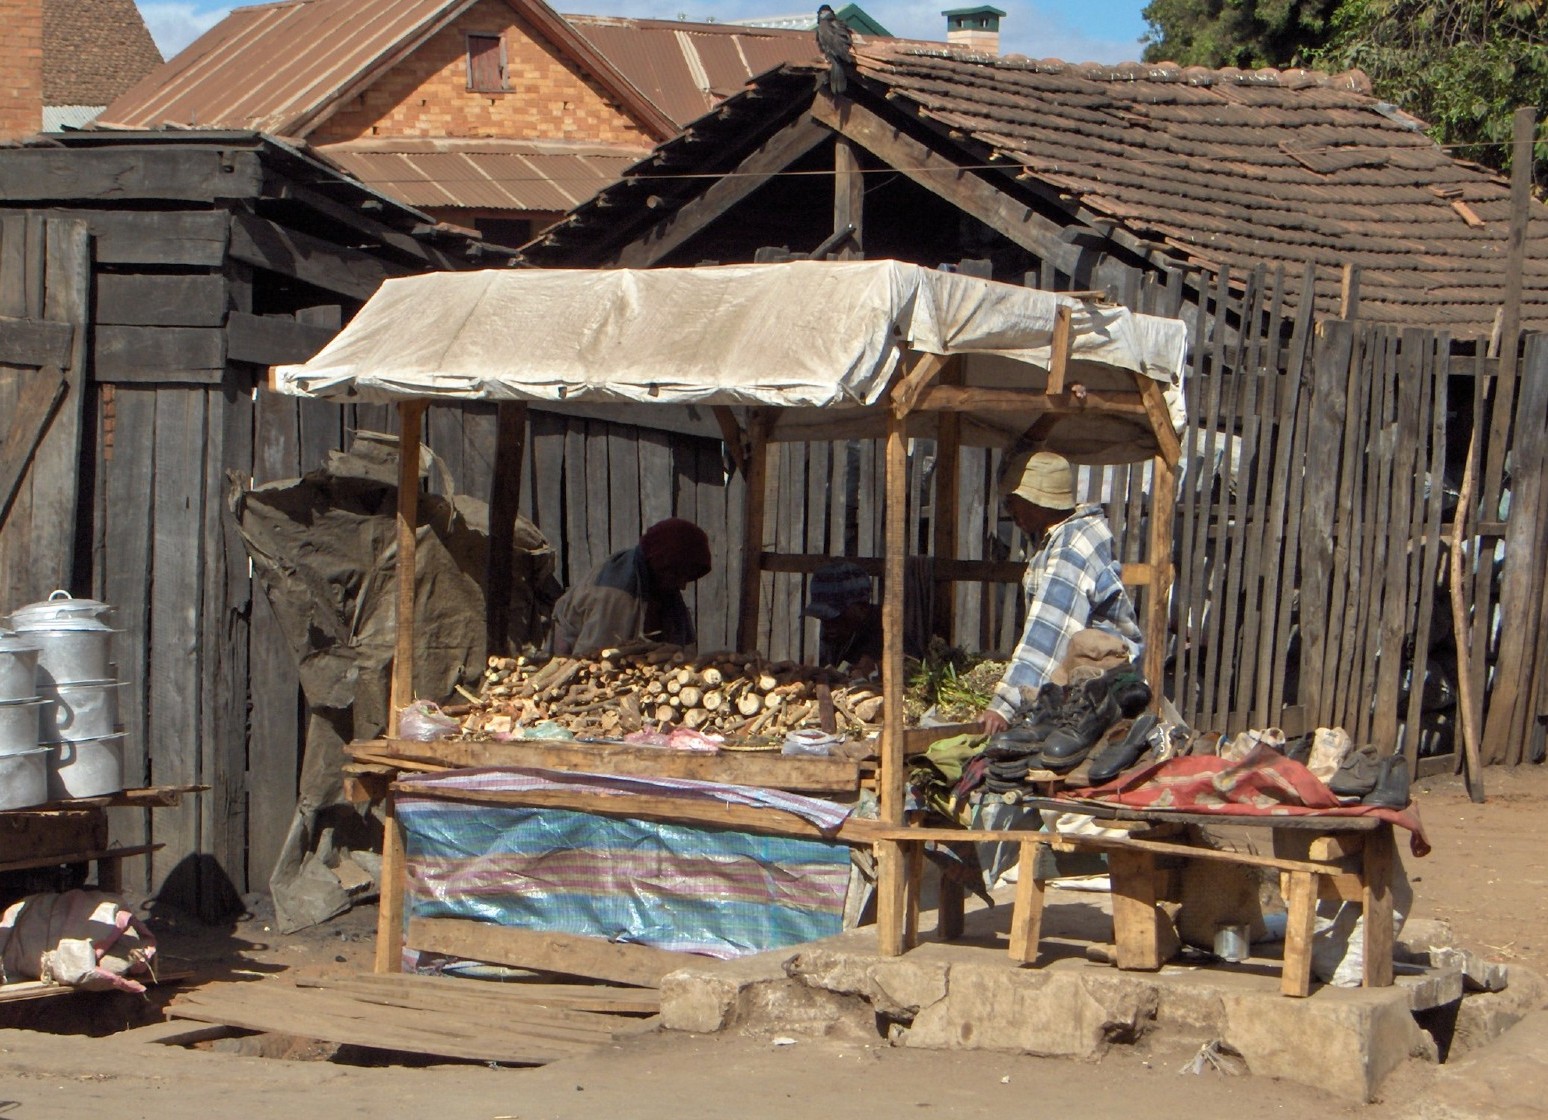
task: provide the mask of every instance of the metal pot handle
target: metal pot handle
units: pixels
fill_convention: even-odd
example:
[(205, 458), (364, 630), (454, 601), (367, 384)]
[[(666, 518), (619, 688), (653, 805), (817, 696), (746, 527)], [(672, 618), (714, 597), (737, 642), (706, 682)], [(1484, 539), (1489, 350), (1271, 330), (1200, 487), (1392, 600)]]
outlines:
[(50, 593), (48, 600), (53, 601), (72, 598), (72, 595), (67, 590), (61, 589), (57, 589)]

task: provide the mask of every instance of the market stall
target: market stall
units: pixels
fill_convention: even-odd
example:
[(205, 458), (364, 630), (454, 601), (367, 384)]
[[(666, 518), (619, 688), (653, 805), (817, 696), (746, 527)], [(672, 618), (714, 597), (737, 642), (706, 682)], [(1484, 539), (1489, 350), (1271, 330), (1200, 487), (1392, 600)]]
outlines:
[[(389, 280), (334, 341), (306, 364), (273, 368), (271, 388), (295, 395), (397, 403), (401, 420), (400, 450), (398, 623), (392, 706), (395, 715), (413, 699), (413, 566), (420, 423), (426, 403), (448, 401), (523, 402), (549, 409), (625, 409), (638, 421), (642, 410), (675, 409), (718, 429), (747, 481), (738, 645), (748, 648), (757, 629), (763, 571), (809, 571), (834, 557), (785, 555), (764, 550), (769, 446), (782, 441), (885, 439), (885, 547), (882, 557), (860, 559), (884, 577), (879, 769), (880, 830), (849, 820), (824, 834), (874, 846), (878, 878), (878, 929), (882, 952), (898, 953), (912, 942), (917, 901), (917, 847), (894, 838), (904, 819), (905, 753), (903, 622), (908, 531), (905, 493), (908, 440), (937, 440), (936, 503), (942, 509), (956, 504), (958, 448), (1008, 445), (1026, 435), (1082, 464), (1153, 461), (1151, 502), (1169, 511), (1175, 490), (1184, 324), (1067, 297), (896, 262), (815, 262), (643, 271), (491, 271)], [(1148, 561), (1125, 566), (1124, 582), (1148, 588), (1146, 676), (1159, 682), (1171, 578), (1171, 517), (1150, 518)], [(934, 529), (934, 576), (939, 590), (959, 581), (1016, 578), (1006, 565), (958, 559), (953, 520), (943, 517)], [(378, 968), (393, 961), (403, 921), (390, 896), (395, 829), (388, 828)], [(584, 791), (548, 789), (505, 794), (527, 806), (586, 804)], [(723, 824), (739, 815), (717, 806), (699, 810)], [(765, 812), (756, 828), (779, 832)]]

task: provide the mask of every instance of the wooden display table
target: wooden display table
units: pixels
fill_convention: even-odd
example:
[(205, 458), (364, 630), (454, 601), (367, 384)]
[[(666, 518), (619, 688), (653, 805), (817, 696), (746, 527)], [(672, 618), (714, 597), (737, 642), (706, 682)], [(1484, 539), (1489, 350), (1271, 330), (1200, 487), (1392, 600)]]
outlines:
[(95, 863), (97, 889), (113, 893), (122, 890), (120, 867), (123, 859), (148, 854), (165, 846), (159, 843), (117, 847), (110, 845), (107, 812), (108, 808), (153, 808), (178, 806), (183, 794), (204, 791), (208, 786), (145, 787), (97, 797), (68, 799), (37, 806), (0, 811), (0, 873), (61, 865)]
[[(886, 829), (886, 837), (904, 844), (911, 866), (919, 864), (925, 842), (1006, 842), (1020, 845), (1017, 888), (1010, 931), (1010, 956), (1019, 963), (1034, 963), (1038, 957), (1045, 884), (1036, 874), (1038, 849), (1103, 852), (1108, 859), (1117, 968), (1154, 971), (1161, 967), (1157, 881), (1161, 859), (1208, 860), (1280, 871), (1288, 910), (1280, 991), (1289, 996), (1307, 996), (1311, 985), (1311, 949), (1317, 900), (1325, 898), (1360, 902), (1364, 912), (1364, 987), (1392, 985), (1393, 918), (1390, 884), (1396, 854), (1391, 824), (1373, 816), (1246, 816), (1115, 809), (1100, 818), (1137, 826), (1128, 836), (1096, 836), (1024, 831), (917, 828)], [(1190, 840), (1186, 825), (1268, 829), (1275, 850), (1273, 856), (1213, 849)], [(1079, 802), (1045, 800), (1039, 805), (1064, 812), (1083, 812)], [(913, 917), (905, 928), (918, 929)]]

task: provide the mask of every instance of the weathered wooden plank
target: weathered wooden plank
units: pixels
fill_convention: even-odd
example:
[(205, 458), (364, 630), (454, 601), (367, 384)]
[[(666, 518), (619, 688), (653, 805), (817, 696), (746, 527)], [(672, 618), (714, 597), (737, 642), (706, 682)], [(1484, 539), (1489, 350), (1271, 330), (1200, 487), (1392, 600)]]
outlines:
[(1511, 500), (1505, 540), (1505, 563), (1500, 583), (1499, 608), (1501, 621), (1497, 667), (1480, 747), (1484, 763), (1520, 763), (1522, 746), (1528, 729), (1527, 709), (1534, 705), (1533, 672), (1539, 635), (1534, 633), (1542, 587), (1543, 543), (1544, 498), (1542, 476), (1545, 466), (1543, 417), (1548, 416), (1548, 348), (1537, 335), (1527, 345), (1519, 392), (1513, 397), (1517, 413), (1518, 436), (1511, 450)]
[(5, 527), (12, 500), (32, 465), (34, 454), (47, 432), (56, 409), (69, 388), (67, 376), (56, 368), (46, 368), (21, 378), (7, 431), (0, 439), (0, 531)]
[[(1415, 481), (1425, 472), (1415, 469), (1420, 451), (1426, 440), (1426, 419), (1420, 411), (1429, 374), (1426, 359), (1427, 332), (1417, 329), (1404, 330), (1396, 384), (1397, 412), (1396, 445), (1389, 476), (1391, 514), (1387, 532), (1382, 610), (1380, 618), (1381, 653), (1377, 668), (1372, 739), (1384, 749), (1402, 750), (1398, 737), (1400, 687), (1402, 682), (1405, 639), (1414, 634), (1408, 625), (1408, 605), (1419, 597), (1419, 589), (1409, 584), (1410, 554), (1422, 551), (1423, 529), (1414, 525)], [(1414, 649), (1414, 661), (1423, 665), (1423, 650)]]
[[(204, 447), (208, 420), (206, 392), (195, 389), (171, 387), (156, 389), (153, 461), (150, 481), (152, 577), (149, 582), (148, 728), (151, 780), (157, 784), (182, 785), (201, 783), (200, 682), (203, 667), (202, 574), (206, 558)], [(151, 861), (152, 890), (169, 902), (195, 913), (199, 907), (200, 807), (191, 803), (152, 814), (152, 838), (167, 845)]]
[(565, 494), (564, 485), (565, 421), (556, 414), (534, 410), (530, 414), (533, 473), (533, 520), (554, 546), (558, 563), (557, 574), (562, 582), (568, 582), (564, 550), (566, 525), (564, 505)]
[[(496, 461), (499, 427), (499, 405), (469, 402), (457, 410), (460, 417), (460, 469), (453, 475), (459, 493), (476, 496), (492, 495), (497, 471)], [(526, 420), (522, 421), (522, 453), (513, 463), (507, 480), (519, 501), (523, 495), (521, 488)]]
[(233, 258), (358, 300), (368, 299), (384, 280), (405, 270), (391, 267), (371, 253), (352, 249), (246, 214), (232, 214), (229, 252)]
[[(499, 1006), (519, 1015), (521, 1007), (536, 1004), (554, 1011), (567, 1009), (575, 1012), (646, 1015), (660, 1013), (660, 992), (650, 988), (531, 982), (487, 983), (443, 975), (363, 973), (344, 977), (296, 980), (297, 987), (321, 987), (336, 991), (374, 993), (399, 997), (420, 1007), (453, 1010), (457, 1008)], [(616, 1029), (616, 1021), (608, 1025)]]
[[(1247, 547), (1249, 503), (1253, 480), (1259, 468), (1259, 435), (1258, 394), (1260, 378), (1255, 369), (1235, 371), (1236, 395), (1243, 402), (1234, 427), (1238, 428), (1237, 463), (1233, 472), (1235, 492), (1227, 506), (1230, 516), (1225, 520), (1226, 546), (1217, 559), (1223, 568), (1221, 584), (1223, 602), (1219, 603), (1222, 619), (1216, 664), (1218, 685), (1215, 705), (1216, 719), (1210, 727), (1232, 732), (1244, 729), (1238, 721), (1246, 705), (1240, 700), (1251, 684), (1241, 679), (1243, 631), (1238, 627), (1243, 596), (1256, 589), (1251, 581), (1255, 575)], [(1249, 322), (1256, 316), (1244, 314), (1243, 320)], [(1249, 301), (1248, 307), (1256, 307), (1256, 301)]]
[(49, 217), (84, 219), (92, 238), (94, 261), (100, 265), (159, 265), (219, 268), (225, 263), (230, 215), (224, 210), (154, 211), (141, 210), (49, 208), (43, 212)]
[[(112, 403), (117, 434), (109, 454), (104, 451), (98, 468), (102, 481), (95, 518), (102, 531), (103, 555), (97, 588), (99, 597), (117, 607), (120, 630), (113, 642), (114, 659), (125, 685), (118, 690), (119, 717), (126, 735), (123, 743), (125, 783), (132, 787), (147, 785), (151, 779), (148, 745), (149, 649), (149, 619), (151, 567), (151, 502), (156, 415), (156, 390), (127, 386), (114, 389)], [(109, 809), (112, 836), (121, 843), (139, 845), (150, 841), (150, 812), (139, 809)], [(148, 888), (149, 861), (142, 857), (124, 862), (122, 868), (124, 887), (142, 892)]]
[(595, 560), (606, 555), (607, 538), (594, 532), (589, 520), (587, 421), (573, 420), (566, 427), (564, 435), (564, 486), (565, 490), (563, 547), (563, 581), (567, 587), (575, 585), (591, 571)]
[(611, 424), (606, 430), (607, 460), (608, 467), (606, 516), (610, 535), (615, 548), (627, 547), (638, 541), (647, 523), (642, 523), (642, 501), (637, 446), (638, 429)]
[(226, 359), (226, 334), (218, 327), (205, 328), (103, 325), (94, 332), (93, 371), (98, 382), (117, 383), (155, 383), (203, 385), (219, 384), (223, 376)]
[(374, 758), (400, 758), (442, 765), (448, 768), (528, 766), (571, 772), (595, 772), (638, 777), (681, 778), (808, 792), (853, 792), (859, 785), (859, 765), (846, 759), (789, 756), (728, 751), (715, 755), (665, 751), (611, 744), (571, 744), (530, 740), (518, 743), (458, 742), (417, 743), (400, 740), (381, 740), (353, 743), (347, 748), (352, 755), (370, 754)]
[(74, 341), (74, 328), (72, 324), (44, 319), (31, 319), (0, 316), (0, 365), (40, 367), (51, 366), (61, 369), (68, 369)]
[(226, 278), (218, 273), (168, 274), (111, 273), (103, 271), (97, 275), (95, 322), (100, 325), (161, 326), (219, 326), (225, 322), (228, 296)]
[(733, 559), (740, 536), (731, 537), (727, 517), (727, 494), (721, 442), (703, 439), (694, 441), (697, 448), (697, 524), (704, 529), (709, 539), (713, 564), (712, 571), (695, 583), (696, 624), (701, 650), (729, 648), (735, 640), (736, 566)]
[(86, 358), (91, 281), (89, 241), (84, 222), (52, 220), (30, 223), (41, 235), (41, 255), (33, 257), (44, 279), (42, 318), (71, 325), (73, 338), (64, 368), (67, 389), (34, 451), (24, 485), (31, 490), (25, 521), (15, 503), (6, 524), (26, 535), (31, 556), (23, 597), (11, 602), (27, 602), (46, 595), (55, 588), (76, 588), (75, 562), (78, 530), (82, 430), (86, 387), (89, 383)]
[(1323, 676), (1328, 641), (1330, 584), (1332, 577), (1334, 523), (1339, 461), (1330, 451), (1339, 445), (1347, 409), (1346, 386), (1354, 335), (1348, 323), (1325, 321), (1317, 324), (1312, 355), (1313, 376), (1307, 446), (1319, 452), (1307, 455), (1300, 528), (1301, 558), (1300, 628), (1301, 640), (1300, 699), (1313, 725), (1325, 724), (1330, 715)]
[(229, 360), (264, 365), (306, 361), (323, 348), (338, 333), (334, 329), (301, 323), (288, 316), (272, 315), (254, 315), (233, 310), (229, 316), (226, 327), (226, 351)]
[(203, 573), (200, 697), (201, 775), (210, 789), (197, 800), (200, 813), (200, 845), (207, 858), (201, 860), (200, 914), (207, 921), (219, 921), (242, 909), (242, 896), (263, 883), (248, 880), (248, 767), (249, 621), (252, 611), (252, 590), (245, 548), (221, 499), (228, 471), (250, 475), (253, 467), (252, 381), (231, 370), (221, 387), (207, 391), (203, 534), (207, 550)]
[(86, 149), (32, 148), (11, 150), (0, 164), (0, 200), (11, 202), (81, 202), (101, 200), (208, 201), (259, 197), (263, 187), (263, 172), (258, 152), (215, 148), (167, 147), (135, 145)]
[(512, 581), (512, 552), (516, 519), (519, 513), (523, 464), (526, 448), (528, 410), (525, 402), (506, 402), (499, 405), (495, 442), (495, 465), (488, 483), (489, 527), (489, 547), (486, 565), (486, 585), (488, 592), (486, 646), (491, 656), (507, 652), (510, 633), (510, 597), (507, 591)]
[(690, 956), (640, 945), (612, 942), (556, 932), (526, 930), (461, 919), (418, 919), (408, 922), (407, 943), (411, 947), (465, 958), (645, 987), (658, 987), (663, 976), (682, 968), (694, 958)]

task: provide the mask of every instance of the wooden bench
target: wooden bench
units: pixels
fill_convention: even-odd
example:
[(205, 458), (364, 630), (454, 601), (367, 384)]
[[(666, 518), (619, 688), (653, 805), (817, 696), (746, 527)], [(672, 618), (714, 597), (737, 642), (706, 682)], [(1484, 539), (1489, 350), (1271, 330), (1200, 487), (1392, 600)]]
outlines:
[[(1391, 824), (1373, 817), (1252, 817), (1132, 811), (1113, 817), (1144, 828), (1127, 836), (944, 828), (887, 828), (880, 835), (903, 845), (910, 871), (905, 946), (917, 940), (918, 872), (925, 842), (1015, 843), (1019, 845), (1018, 879), (1011, 920), (1009, 954), (1017, 963), (1033, 964), (1038, 958), (1046, 881), (1038, 877), (1038, 849), (1103, 852), (1107, 858), (1110, 878), (1116, 964), (1120, 969), (1153, 971), (1162, 967), (1157, 882), (1161, 859), (1206, 860), (1278, 870), (1288, 910), (1280, 991), (1289, 996), (1307, 996), (1311, 986), (1311, 950), (1317, 900), (1328, 898), (1360, 902), (1364, 908), (1364, 987), (1389, 986), (1393, 983), (1391, 878), (1395, 853)], [(1184, 827), (1193, 824), (1270, 829), (1274, 855), (1218, 850), (1190, 841)], [(942, 928), (949, 937), (954, 924), (950, 915), (942, 914)]]

